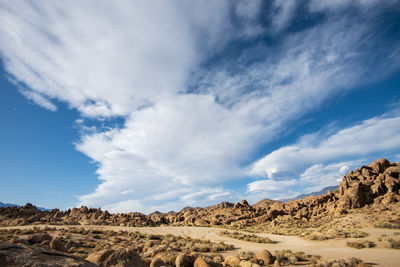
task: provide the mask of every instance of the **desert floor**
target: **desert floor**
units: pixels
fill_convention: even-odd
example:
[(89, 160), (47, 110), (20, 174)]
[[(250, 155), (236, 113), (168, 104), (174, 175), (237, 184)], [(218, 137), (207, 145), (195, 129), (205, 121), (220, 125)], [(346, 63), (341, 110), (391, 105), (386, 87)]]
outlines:
[[(377, 248), (354, 249), (346, 246), (346, 241), (358, 240), (358, 241), (366, 239), (375, 242), (377, 238), (383, 234), (392, 234), (395, 230), (368, 228), (362, 228), (361, 230), (369, 234), (367, 238), (353, 238), (319, 241), (312, 241), (293, 236), (288, 236), (268, 234), (256, 234), (262, 237), (268, 237), (277, 243), (273, 244), (261, 244), (234, 239), (217, 234), (225, 229), (220, 228), (200, 227), (175, 227), (171, 226), (159, 227), (129, 227), (107, 226), (90, 226), (86, 225), (70, 226), (61, 226), (47, 225), (50, 227), (62, 228), (71, 227), (82, 227), (92, 229), (135, 231), (146, 233), (162, 235), (171, 234), (184, 237), (185, 236), (217, 242), (223, 241), (228, 244), (235, 245), (235, 250), (224, 252), (226, 254), (235, 254), (242, 250), (258, 252), (261, 249), (266, 249), (270, 251), (289, 249), (294, 252), (301, 251), (313, 255), (320, 255), (327, 258), (342, 258), (357, 257), (370, 264), (382, 266), (400, 266), (400, 251), (395, 249)], [(33, 228), (34, 226), (0, 227), (4, 229), (19, 228), (21, 229)], [(46, 225), (40, 225), (39, 227), (46, 227)]]

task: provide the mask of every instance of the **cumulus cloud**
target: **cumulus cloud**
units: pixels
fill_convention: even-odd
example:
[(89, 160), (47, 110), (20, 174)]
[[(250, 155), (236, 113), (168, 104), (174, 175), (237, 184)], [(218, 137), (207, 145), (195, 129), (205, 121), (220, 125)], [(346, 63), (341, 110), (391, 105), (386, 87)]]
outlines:
[[(104, 208), (114, 211), (144, 211), (177, 209), (187, 205), (207, 205), (223, 200), (237, 200), (240, 193), (226, 189), (228, 183), (248, 176), (248, 163), (253, 161), (258, 149), (292, 130), (291, 124), (336, 94), (381, 77), (378, 70), (383, 69), (388, 75), (399, 67), (397, 43), (377, 49), (368, 20), (353, 21), (352, 16), (328, 17), (322, 22), (294, 33), (285, 34), (285, 29), (291, 24), (296, 6), (296, 1), (275, 1), (272, 8), (277, 10), (269, 27), (264, 22), (263, 3), (256, 1), (245, 2), (221, 1), (208, 2), (202, 1), (179, 3), (175, 1), (122, 1), (112, 4), (106, 1), (70, 1), (62, 4), (50, 1), (20, 1), (15, 3), (4, 2), (0, 3), (0, 50), (6, 71), (28, 90), (23, 92), (26, 97), (51, 110), (56, 110), (56, 106), (48, 99), (61, 101), (78, 110), (83, 118), (99, 119), (121, 117), (125, 122), (119, 127), (94, 127), (85, 125), (85, 119), (77, 120), (76, 125), (82, 129), (81, 138), (76, 144), (77, 149), (92, 159), (98, 166), (97, 172), (100, 183), (93, 192), (79, 197), (79, 204)], [(312, 135), (308, 140), (273, 152), (253, 165), (252, 174), (261, 175), (304, 171), (303, 180), (313, 188), (318, 184), (311, 177), (326, 172), (333, 178), (345, 166), (321, 164), (322, 160), (337, 160), (326, 156), (297, 159), (308, 154), (301, 150), (314, 149), (319, 152), (330, 143)], [(278, 194), (279, 185), (289, 188), (298, 185), (298, 180), (290, 179), (282, 183), (272, 180), (255, 181), (248, 186), (248, 192), (262, 191)], [(282, 36), (273, 47), (262, 39), (272, 32), (282, 31)], [(374, 138), (376, 131), (355, 131), (364, 135), (363, 143)], [(287, 168), (281, 161), (285, 156), (293, 160), (294, 168)], [(366, 66), (373, 66), (377, 71), (375, 76)], [(394, 128), (386, 137), (393, 139)], [(378, 121), (393, 119), (379, 117)], [(234, 49), (239, 43), (243, 49)]]
[(303, 170), (307, 167), (321, 162), (334, 161), (342, 158), (357, 157), (364, 157), (374, 153), (385, 152), (389, 153), (397, 151), (400, 147), (400, 138), (399, 134), (400, 128), (400, 116), (387, 114), (383, 116), (372, 118), (364, 121), (359, 124), (340, 130), (328, 136), (318, 133), (311, 134), (303, 137), (295, 144), (282, 147), (270, 153), (253, 164), (251, 171), (254, 174), (267, 177), (274, 179), (281, 177), (286, 177), (295, 175)]
[(302, 193), (317, 192), (328, 186), (338, 186), (343, 176), (351, 170), (360, 166), (366, 160), (352, 160), (354, 161), (337, 162), (329, 164), (318, 163), (311, 166), (304, 170), (304, 172), (299, 175), (293, 175), (291, 178), (282, 180), (265, 179), (252, 182), (247, 185), (247, 196), (250, 201), (254, 202), (266, 197), (273, 199), (286, 199), (295, 197)]

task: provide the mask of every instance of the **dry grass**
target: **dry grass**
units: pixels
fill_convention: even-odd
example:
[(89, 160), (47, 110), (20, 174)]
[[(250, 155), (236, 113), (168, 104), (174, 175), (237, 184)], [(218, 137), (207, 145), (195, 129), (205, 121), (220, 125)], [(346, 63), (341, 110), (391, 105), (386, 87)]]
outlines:
[(267, 237), (260, 237), (254, 234), (247, 234), (241, 233), (237, 231), (232, 232), (230, 231), (221, 231), (219, 234), (223, 236), (225, 236), (236, 239), (250, 242), (259, 243), (264, 243), (271, 244), (276, 243)]
[(378, 228), (395, 229), (400, 229), (400, 225), (398, 224), (388, 223), (390, 222), (384, 221), (380, 221), (376, 223), (375, 222), (374, 227)]
[(274, 227), (269, 224), (261, 225), (245, 230), (252, 232), (259, 233), (266, 233), (282, 235), (291, 236), (298, 236), (306, 239), (323, 241), (323, 240), (343, 238), (363, 238), (368, 236), (368, 234), (357, 229), (352, 226), (348, 227), (339, 228), (328, 225), (321, 226), (316, 228), (312, 227), (307, 228), (305, 227), (282, 226)]
[(361, 241), (348, 241), (346, 242), (346, 246), (359, 249), (366, 248), (371, 248), (375, 246), (375, 243), (371, 241), (365, 240)]

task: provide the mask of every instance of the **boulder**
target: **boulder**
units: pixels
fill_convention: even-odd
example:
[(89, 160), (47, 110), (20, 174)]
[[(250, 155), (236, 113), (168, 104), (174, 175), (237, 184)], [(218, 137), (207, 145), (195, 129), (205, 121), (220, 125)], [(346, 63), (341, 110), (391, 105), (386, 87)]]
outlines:
[(249, 206), (249, 204), (247, 200), (246, 199), (242, 199), (241, 202), (241, 204), (245, 206)]
[(193, 267), (210, 267), (210, 265), (202, 258), (201, 257), (197, 257), (194, 263)]
[(161, 259), (159, 258), (155, 258), (151, 261), (150, 266), (151, 267), (157, 267), (166, 266), (165, 262)]
[(45, 241), (51, 241), (52, 239), (52, 238), (49, 234), (45, 233), (40, 233), (42, 234), (35, 234), (31, 236), (30, 237), (28, 240), (29, 243), (32, 244), (40, 244)]
[(365, 185), (361, 184), (356, 184), (348, 189), (345, 193), (346, 196), (348, 196), (351, 202), (351, 208), (360, 208), (372, 202), (373, 198), (369, 187)]
[(175, 266), (178, 267), (189, 267), (193, 266), (193, 260), (188, 255), (184, 253), (181, 253), (177, 255), (175, 262)]
[(264, 250), (260, 250), (256, 255), (256, 258), (257, 260), (261, 260), (264, 264), (265, 265), (272, 264), (274, 259), (274, 258), (271, 253), (267, 250), (263, 249)]
[(377, 173), (382, 173), (392, 164), (386, 159), (381, 158), (383, 159), (378, 159), (372, 162), (369, 166)]
[(388, 167), (383, 174), (390, 176), (394, 178), (399, 178), (400, 172), (400, 166), (390, 166), (392, 167)]
[(66, 251), (66, 250), (62, 242), (58, 239), (55, 239), (53, 240), (49, 243), (50, 250), (51, 249), (59, 251)]
[(224, 261), (224, 265), (228, 265), (229, 266), (234, 267), (238, 265), (239, 265), (240, 261), (241, 261), (239, 257), (234, 255), (229, 255), (227, 256), (226, 256)]
[(385, 205), (397, 202), (400, 202), (400, 196), (396, 194), (388, 192), (388, 193), (384, 195), (383, 200), (382, 198), (381, 203), (385, 204)]
[(94, 252), (87, 257), (86, 260), (95, 264), (101, 267), (145, 267), (146, 265), (144, 261), (140, 257), (133, 249), (125, 249), (116, 251), (107, 249), (106, 250), (98, 251)]

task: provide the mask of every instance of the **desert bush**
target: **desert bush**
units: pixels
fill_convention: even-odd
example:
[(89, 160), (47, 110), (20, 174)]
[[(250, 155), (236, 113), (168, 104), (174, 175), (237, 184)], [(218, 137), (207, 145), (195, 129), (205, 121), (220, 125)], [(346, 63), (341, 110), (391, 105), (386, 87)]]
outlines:
[(370, 248), (375, 246), (374, 242), (366, 240), (362, 241), (348, 241), (346, 242), (346, 246), (348, 246), (354, 248), (360, 249), (365, 248)]
[(273, 244), (275, 242), (270, 239), (271, 238), (265, 237), (260, 237), (254, 234), (248, 235), (250, 234), (239, 233), (241, 232), (236, 231), (232, 232), (228, 231), (223, 231), (219, 233), (220, 235), (225, 236), (236, 239), (250, 242), (261, 243)]
[(388, 239), (389, 244), (389, 248), (400, 249), (400, 240)]
[(375, 222), (374, 227), (379, 228), (396, 229), (400, 229), (400, 225), (396, 224), (393, 224), (385, 221), (381, 221), (376, 223)]
[(255, 253), (251, 251), (240, 251), (238, 256), (241, 260), (245, 260), (248, 261), (255, 257)]

